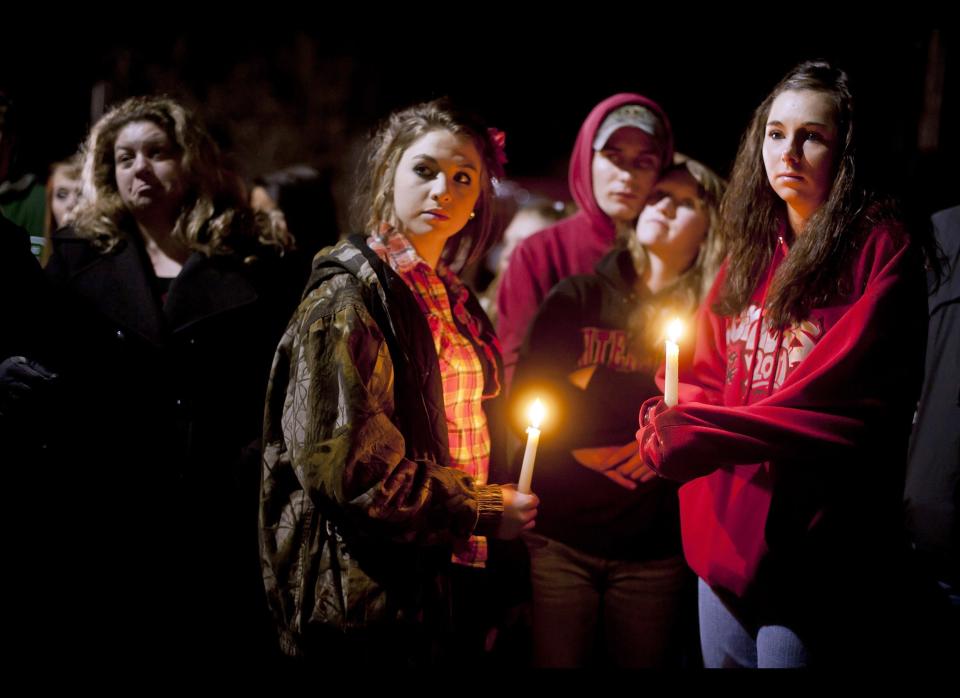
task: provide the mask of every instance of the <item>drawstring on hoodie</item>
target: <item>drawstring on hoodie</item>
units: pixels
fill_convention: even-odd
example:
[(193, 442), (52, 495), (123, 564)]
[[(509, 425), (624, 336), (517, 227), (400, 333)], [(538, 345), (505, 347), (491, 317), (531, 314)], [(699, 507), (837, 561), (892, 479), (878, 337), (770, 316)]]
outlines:
[[(760, 310), (755, 337), (755, 341), (748, 371), (748, 379), (745, 394), (742, 399), (743, 404), (749, 403), (760, 340), (761, 333), (763, 329), (763, 320), (766, 314), (766, 303), (767, 297), (777, 265), (777, 253), (780, 252), (785, 259), (789, 249), (781, 233), (778, 237), (778, 245), (775, 251), (765, 282), (763, 293), (760, 304)], [(778, 327), (771, 379), (768, 385), (768, 397), (772, 392), (773, 386), (776, 374), (776, 367), (783, 336), (783, 329)]]
[[(768, 384), (768, 391), (767, 396), (772, 395), (775, 381), (778, 364), (779, 354), (782, 348), (782, 344), (784, 335), (784, 331), (782, 327), (778, 327), (777, 333), (777, 337), (773, 359), (771, 379)], [(782, 235), (778, 235), (779, 248), (782, 253), (784, 258), (788, 255), (789, 249)]]

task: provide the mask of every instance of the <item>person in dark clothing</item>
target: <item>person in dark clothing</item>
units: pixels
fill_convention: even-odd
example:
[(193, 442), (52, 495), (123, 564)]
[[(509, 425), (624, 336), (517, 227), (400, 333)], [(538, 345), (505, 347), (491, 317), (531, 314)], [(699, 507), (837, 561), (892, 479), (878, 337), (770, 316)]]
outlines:
[(23, 112), (10, 90), (0, 81), (0, 212), (9, 220), (28, 232), (33, 253), (39, 258), (43, 248), (43, 227), (45, 203), (45, 192), (43, 184), (33, 172), (24, 170), (19, 145)]
[(949, 600), (950, 609), (947, 613), (955, 652), (960, 641), (960, 518), (956, 515), (960, 504), (960, 271), (960, 205), (935, 213), (932, 220), (937, 240), (946, 257), (949, 275), (940, 283), (934, 284), (934, 290), (928, 299), (929, 320), (924, 380), (910, 446), (905, 489), (906, 522), (919, 560), (928, 574), (937, 581)]
[(3, 329), (0, 339), (0, 360), (19, 355), (50, 362), (50, 343), (44, 340), (45, 313), (49, 311), (50, 293), (41, 268), (32, 252), (29, 233), (0, 213), (0, 325)]
[(54, 426), (45, 407), (56, 397), (59, 379), (54, 358), (55, 353), (46, 326), (51, 308), (50, 295), (39, 264), (32, 251), (28, 232), (0, 215), (0, 441), (9, 497), (3, 509), (3, 524), (9, 530), (18, 532), (10, 541), (8, 552), (10, 563), (9, 582), (6, 589), (10, 601), (5, 609), (10, 635), (22, 639), (8, 650), (7, 659), (15, 663), (36, 658), (36, 649), (48, 639), (46, 629), (55, 616), (46, 601), (57, 588), (44, 542), (58, 531), (48, 517), (36, 515), (37, 493), (48, 496), (56, 492), (56, 479), (51, 476), (56, 464), (49, 447), (50, 433)]
[(535, 479), (543, 504), (536, 534), (529, 534), (533, 596), (534, 663), (542, 667), (576, 667), (607, 661), (624, 668), (677, 665), (686, 571), (681, 554), (676, 486), (656, 479), (651, 472), (640, 484), (621, 473), (639, 460), (634, 438), (637, 411), (644, 400), (659, 393), (653, 377), (663, 357), (664, 320), (674, 315), (691, 316), (715, 273), (721, 253), (711, 226), (725, 186), (720, 178), (699, 163), (687, 160), (667, 170), (651, 191), (629, 246), (615, 249), (600, 260), (595, 274), (567, 277), (550, 292), (536, 316), (522, 350), (512, 400), (524, 405), (535, 395), (543, 395), (551, 406), (551, 427), (544, 432)]
[(275, 209), (281, 211), (288, 229), (297, 241), (297, 252), (308, 273), (312, 257), (322, 248), (333, 245), (338, 241), (337, 218), (329, 174), (305, 164), (298, 164), (281, 169), (255, 179), (250, 201), (254, 207), (266, 210)]
[(62, 485), (69, 492), (67, 554), (74, 598), (64, 646), (84, 657), (178, 666), (194, 662), (237, 662), (250, 671), (274, 651), (257, 562), (256, 522), (262, 405), (273, 352), (297, 296), (284, 256), (293, 240), (246, 207), (239, 184), (224, 172), (217, 147), (192, 113), (167, 98), (128, 99), (105, 114), (92, 128), (84, 148), (83, 181), (85, 197), (70, 226), (56, 232), (46, 273), (56, 292), (55, 330), (66, 350), (61, 372), (67, 400), (54, 408), (64, 455)]

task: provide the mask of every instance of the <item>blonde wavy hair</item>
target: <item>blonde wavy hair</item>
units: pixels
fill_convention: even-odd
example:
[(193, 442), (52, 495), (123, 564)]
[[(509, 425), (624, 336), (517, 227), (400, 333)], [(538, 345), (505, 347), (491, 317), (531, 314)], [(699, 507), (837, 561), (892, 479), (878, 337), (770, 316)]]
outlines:
[(293, 239), (285, 228), (277, 225), (265, 214), (254, 212), (247, 203), (242, 182), (225, 168), (218, 147), (194, 114), (167, 96), (133, 97), (112, 108), (93, 126), (82, 148), (82, 201), (74, 215), (74, 226), (78, 235), (88, 238), (105, 254), (126, 238), (131, 216), (118, 192), (115, 176), (114, 145), (119, 132), (128, 124), (139, 121), (149, 121), (165, 131), (179, 153), (184, 180), (184, 198), (171, 235), (189, 248), (209, 256), (233, 253), (251, 254), (256, 248), (274, 248), (280, 253), (293, 248)]
[[(678, 171), (688, 174), (697, 184), (697, 193), (708, 219), (708, 228), (695, 260), (671, 285), (657, 293), (655, 297), (641, 305), (630, 320), (630, 332), (638, 343), (635, 350), (655, 363), (662, 359), (663, 329), (669, 316), (691, 316), (705, 297), (713, 283), (724, 258), (726, 246), (720, 234), (719, 208), (726, 190), (726, 182), (704, 164), (678, 153), (674, 158), (674, 164), (663, 172), (661, 178)], [(632, 256), (637, 274), (641, 279), (648, 262), (645, 250), (634, 234), (627, 244)]]
[(408, 147), (426, 133), (437, 130), (446, 130), (472, 139), (483, 161), (483, 170), (480, 177), (480, 193), (475, 209), (476, 217), (446, 243), (442, 258), (456, 268), (481, 259), (494, 240), (495, 233), (493, 180), (503, 179), (503, 169), (499, 151), (487, 126), (478, 115), (458, 107), (446, 97), (393, 112), (380, 126), (369, 142), (359, 165), (357, 176), (358, 189), (353, 202), (353, 225), (370, 232), (377, 231), (382, 223), (395, 224), (393, 184), (401, 157)]

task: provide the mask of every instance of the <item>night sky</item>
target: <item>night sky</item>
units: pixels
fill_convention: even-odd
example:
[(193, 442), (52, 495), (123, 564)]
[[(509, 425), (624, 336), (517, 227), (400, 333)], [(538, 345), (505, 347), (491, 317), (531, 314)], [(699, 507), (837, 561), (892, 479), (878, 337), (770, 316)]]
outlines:
[[(146, 92), (166, 92), (197, 109), (242, 174), (253, 177), (296, 162), (306, 162), (328, 172), (346, 190), (354, 156), (370, 128), (393, 108), (445, 94), (467, 104), (507, 133), (508, 177), (549, 179), (562, 189), (569, 153), (581, 121), (596, 102), (617, 91), (636, 91), (662, 103), (674, 124), (677, 148), (727, 175), (742, 133), (753, 110), (783, 74), (800, 60), (825, 57), (849, 72), (858, 101), (862, 166), (881, 187), (930, 210), (958, 202), (960, 180), (946, 165), (958, 155), (957, 121), (956, 31), (910, 28), (903, 30), (838, 29), (810, 33), (783, 31), (777, 42), (772, 32), (683, 32), (678, 37), (638, 32), (636, 41), (617, 40), (612, 29), (592, 31), (590, 40), (566, 39), (556, 29), (504, 29), (482, 42), (470, 37), (440, 41), (428, 33), (400, 30), (367, 36), (354, 27), (328, 26), (323, 30), (301, 30), (293, 20), (266, 29), (247, 22), (219, 32), (168, 23), (149, 33), (102, 28), (87, 31), (82, 51), (71, 33), (52, 36), (47, 51), (6, 46), (3, 50), (17, 55), (2, 62), (3, 80), (14, 89), (24, 117), (23, 166), (42, 172), (51, 161), (70, 155), (90, 125), (91, 89), (100, 82), (110, 102)], [(930, 109), (940, 119), (930, 148), (918, 150), (918, 124)], [(940, 81), (927, 90), (931, 74)]]

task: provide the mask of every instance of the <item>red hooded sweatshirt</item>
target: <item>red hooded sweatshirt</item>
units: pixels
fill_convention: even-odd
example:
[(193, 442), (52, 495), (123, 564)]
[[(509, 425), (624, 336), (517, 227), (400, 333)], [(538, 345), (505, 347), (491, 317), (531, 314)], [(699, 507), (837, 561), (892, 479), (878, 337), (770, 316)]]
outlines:
[(787, 586), (803, 594), (815, 587), (825, 590), (842, 578), (840, 568), (859, 569), (886, 554), (900, 521), (906, 447), (923, 370), (925, 331), (925, 287), (922, 267), (904, 232), (896, 225), (881, 225), (862, 237), (848, 280), (849, 295), (834, 306), (813, 309), (806, 321), (785, 329), (771, 328), (762, 310), (773, 274), (788, 252), (781, 239), (770, 266), (746, 310), (734, 318), (717, 316), (711, 309), (724, 280), (724, 268), (698, 313), (696, 345), (692, 365), (681, 372), (680, 405), (657, 414), (638, 434), (646, 464), (665, 477), (687, 483), (680, 490), (682, 539), (688, 564), (708, 584), (743, 597), (758, 587)]
[(654, 111), (664, 123), (666, 138), (662, 166), (666, 168), (673, 160), (673, 140), (671, 126), (663, 110), (654, 102), (638, 94), (621, 93), (604, 100), (592, 110), (582, 125), (573, 149), (569, 167), (569, 187), (574, 200), (580, 209), (578, 213), (531, 236), (519, 244), (512, 254), (498, 291), (497, 301), (499, 317), (497, 329), (502, 345), (507, 386), (511, 381), (519, 350), (534, 316), (548, 293), (561, 280), (574, 274), (592, 274), (597, 263), (614, 244), (616, 231), (614, 222), (601, 210), (594, 197), (592, 179), (593, 143), (597, 132), (607, 115), (619, 107), (629, 104), (640, 104)]

